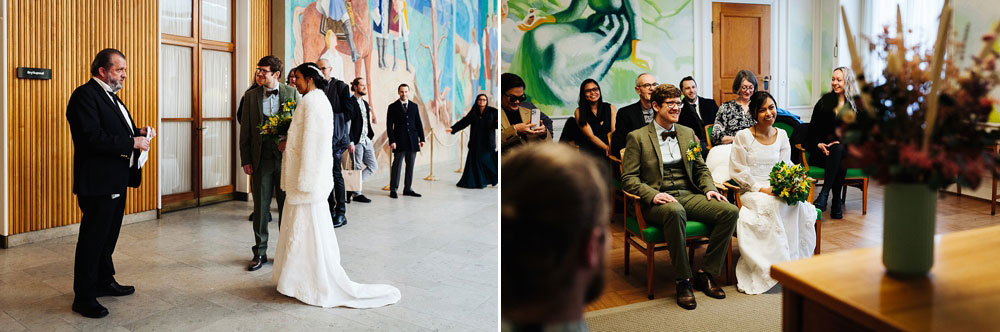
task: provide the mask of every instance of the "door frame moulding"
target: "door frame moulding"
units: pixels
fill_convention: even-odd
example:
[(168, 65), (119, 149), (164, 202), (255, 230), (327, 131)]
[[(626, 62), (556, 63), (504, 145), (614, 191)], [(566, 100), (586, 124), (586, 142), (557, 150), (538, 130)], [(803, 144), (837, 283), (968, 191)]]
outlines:
[(8, 116), (9, 112), (8, 97), (8, 51), (7, 47), (8, 31), (7, 23), (8, 19), (8, 0), (0, 0), (0, 24), (2, 31), (0, 35), (0, 66), (0, 137), (2, 137), (2, 143), (0, 143), (0, 171), (2, 171), (2, 175), (0, 175), (0, 233), (4, 238), (1, 244), (5, 247), (6, 238), (9, 234), (10, 221), (9, 204), (9, 168), (10, 170), (9, 161)]
[[(782, 87), (787, 87), (785, 76), (785, 67), (776, 65), (787, 60), (787, 31), (779, 28), (787, 22), (787, 0), (695, 0), (694, 5), (694, 32), (695, 36), (694, 49), (694, 72), (698, 85), (700, 95), (712, 98), (716, 98), (712, 89), (714, 77), (713, 66), (713, 54), (712, 7), (713, 3), (731, 3), (769, 5), (771, 13), (770, 20), (770, 68), (771, 84), (776, 82), (777, 86), (770, 86), (770, 91), (781, 91)], [(777, 96), (779, 107), (785, 108), (785, 98)], [(715, 100), (720, 104), (726, 100)]]

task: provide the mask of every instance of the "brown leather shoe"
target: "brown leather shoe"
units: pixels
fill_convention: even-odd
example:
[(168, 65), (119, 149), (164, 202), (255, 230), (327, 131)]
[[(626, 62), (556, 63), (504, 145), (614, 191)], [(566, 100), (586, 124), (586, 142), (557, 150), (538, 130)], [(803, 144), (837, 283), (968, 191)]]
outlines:
[(677, 304), (681, 307), (687, 310), (692, 310), (696, 308), (696, 302), (691, 286), (690, 281), (686, 279), (676, 284), (678, 285), (676, 287)]
[(705, 272), (697, 272), (695, 275), (695, 280), (694, 289), (698, 290), (703, 292), (710, 297), (718, 299), (724, 299), (726, 296), (724, 292), (716, 283), (713, 278), (709, 273)]
[(248, 271), (254, 271), (259, 269), (267, 262), (267, 258), (266, 254), (264, 255), (255, 255), (247, 268)]

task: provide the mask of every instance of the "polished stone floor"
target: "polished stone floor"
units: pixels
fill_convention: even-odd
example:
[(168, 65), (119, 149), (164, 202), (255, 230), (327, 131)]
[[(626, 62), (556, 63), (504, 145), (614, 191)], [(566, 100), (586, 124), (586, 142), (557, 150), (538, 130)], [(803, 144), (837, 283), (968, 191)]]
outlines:
[[(498, 324), (498, 189), (492, 186), (478, 191), (455, 187), (460, 174), (452, 172), (455, 165), (443, 165), (436, 182), (421, 180), (427, 169), (415, 171), (414, 189), (425, 196), (418, 198), (403, 196), (395, 200), (379, 189), (388, 181), (383, 177), (370, 179), (365, 194), (375, 202), (348, 204), (348, 225), (336, 229), (344, 267), (352, 280), (364, 283), (390, 283), (402, 291), (400, 303), (376, 309), (323, 308), (307, 305), (276, 292), (270, 263), (258, 271), (248, 272), (244, 269), (252, 255), (253, 235), (247, 216), (252, 206), (246, 202), (230, 202), (164, 214), (161, 219), (123, 226), (115, 255), (118, 282), (136, 286), (136, 294), (119, 298), (103, 297), (99, 299), (112, 313), (103, 319), (85, 318), (70, 311), (76, 235), (0, 250), (0, 331), (332, 331), (496, 331)], [(268, 257), (272, 257), (277, 240), (277, 223), (272, 223)]]

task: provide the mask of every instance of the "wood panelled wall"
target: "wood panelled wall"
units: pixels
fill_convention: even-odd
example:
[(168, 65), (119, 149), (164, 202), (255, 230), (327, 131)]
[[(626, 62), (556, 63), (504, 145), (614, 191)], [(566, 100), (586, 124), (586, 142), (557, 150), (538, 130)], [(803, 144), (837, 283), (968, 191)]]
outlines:
[[(117, 48), (126, 55), (128, 68), (123, 90), (118, 93), (131, 113), (136, 126), (156, 125), (158, 117), (158, 2), (146, 0), (83, 0), (67, 1), (45, 0), (8, 0), (8, 73), (10, 180), (10, 229), (11, 235), (77, 223), (81, 216), (72, 188), (73, 147), (69, 127), (65, 116), (68, 100), (74, 89), (90, 80), (89, 66), (95, 55), (103, 48)], [(128, 190), (126, 213), (156, 210), (158, 198), (158, 152), (155, 148), (157, 138), (143, 173), (143, 183), (139, 188)], [(16, 78), (16, 67), (52, 68), (52, 80), (29, 80)]]
[[(250, 0), (250, 36), (249, 40), (250, 66), (249, 70), (251, 79), (254, 77), (257, 62), (263, 57), (268, 55), (272, 55), (272, 49), (271, 37), (272, 21), (272, 0)], [(282, 79), (284, 82), (285, 74), (289, 69), (287, 65), (283, 68)], [(236, 96), (237, 100), (242, 97), (243, 91), (238, 91)]]

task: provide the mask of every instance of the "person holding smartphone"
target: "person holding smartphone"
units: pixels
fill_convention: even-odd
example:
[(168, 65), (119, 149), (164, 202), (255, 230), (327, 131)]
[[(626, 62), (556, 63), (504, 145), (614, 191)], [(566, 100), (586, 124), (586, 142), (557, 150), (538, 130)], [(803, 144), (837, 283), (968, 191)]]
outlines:
[(519, 76), (511, 73), (503, 73), (501, 77), (501, 88), (502, 92), (501, 101), (503, 111), (500, 117), (501, 125), (501, 151), (504, 155), (513, 147), (532, 142), (543, 142), (552, 140), (552, 120), (538, 109), (525, 108), (522, 104), (527, 98), (524, 93), (525, 83)]

